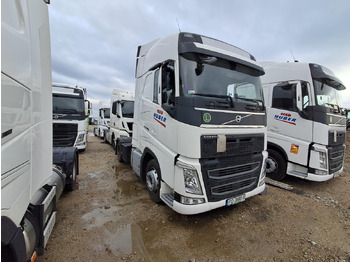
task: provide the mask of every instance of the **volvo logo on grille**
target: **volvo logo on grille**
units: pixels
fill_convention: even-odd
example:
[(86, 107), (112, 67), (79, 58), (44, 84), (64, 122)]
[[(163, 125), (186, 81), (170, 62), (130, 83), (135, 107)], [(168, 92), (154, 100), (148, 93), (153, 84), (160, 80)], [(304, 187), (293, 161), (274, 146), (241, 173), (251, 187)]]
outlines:
[(236, 117), (234, 119), (227, 122), (223, 123), (223, 125), (227, 125), (234, 122), (239, 123), (245, 118), (249, 117), (252, 115), (247, 115), (243, 116), (239, 115), (236, 115)]

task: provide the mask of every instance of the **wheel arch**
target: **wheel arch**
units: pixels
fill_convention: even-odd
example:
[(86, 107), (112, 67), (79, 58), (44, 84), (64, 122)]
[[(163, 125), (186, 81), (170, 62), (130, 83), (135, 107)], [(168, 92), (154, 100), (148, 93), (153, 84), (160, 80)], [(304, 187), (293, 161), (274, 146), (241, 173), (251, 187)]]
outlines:
[(283, 158), (287, 161), (288, 161), (288, 157), (284, 149), (280, 146), (274, 143), (270, 142), (267, 143), (267, 148), (268, 150), (271, 149), (280, 153)]
[(141, 180), (144, 182), (146, 181), (146, 170), (148, 162), (152, 160), (153, 158), (157, 162), (159, 167), (160, 167), (159, 162), (156, 156), (153, 152), (153, 151), (148, 148), (145, 148), (141, 157), (140, 175)]

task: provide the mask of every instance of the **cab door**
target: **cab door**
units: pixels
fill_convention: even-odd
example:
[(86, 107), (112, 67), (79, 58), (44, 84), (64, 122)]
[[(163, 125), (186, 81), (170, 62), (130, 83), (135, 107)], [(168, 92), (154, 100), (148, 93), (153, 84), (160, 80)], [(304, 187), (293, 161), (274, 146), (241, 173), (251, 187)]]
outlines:
[(288, 157), (288, 161), (300, 164), (304, 166), (308, 166), (308, 152), (309, 146), (312, 141), (313, 127), (312, 121), (307, 119), (305, 111), (310, 102), (309, 90), (309, 86), (306, 82), (296, 81), (290, 81), (274, 85), (270, 93), (271, 99), (271, 106), (268, 110), (268, 116), (267, 121), (269, 141), (278, 145), (283, 148)]

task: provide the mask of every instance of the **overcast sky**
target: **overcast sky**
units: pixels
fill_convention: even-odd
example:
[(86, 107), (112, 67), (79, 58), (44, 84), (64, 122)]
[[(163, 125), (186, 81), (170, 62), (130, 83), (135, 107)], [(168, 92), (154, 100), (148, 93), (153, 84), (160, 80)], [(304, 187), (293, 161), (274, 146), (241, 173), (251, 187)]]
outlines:
[(134, 79), (137, 47), (160, 37), (179, 32), (192, 32), (215, 38), (237, 46), (251, 53), (259, 61), (275, 61), (280, 62), (293, 61), (293, 56), (301, 62), (317, 63), (329, 68), (341, 79), (347, 88), (343, 93), (344, 105), (350, 109), (350, 0), (344, 0), (243, 0), (174, 0), (170, 1), (152, 0), (93, 0), (52, 0), (49, 6), (51, 35), (53, 82), (76, 84), (87, 88), (89, 100), (93, 102), (95, 116), (100, 101), (110, 101), (112, 88), (134, 90), (135, 78)]

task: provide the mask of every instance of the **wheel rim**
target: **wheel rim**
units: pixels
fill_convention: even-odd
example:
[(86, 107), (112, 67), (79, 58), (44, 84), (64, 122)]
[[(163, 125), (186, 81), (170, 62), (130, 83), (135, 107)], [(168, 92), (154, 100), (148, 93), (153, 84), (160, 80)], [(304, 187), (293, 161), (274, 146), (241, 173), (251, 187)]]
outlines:
[(278, 167), (278, 166), (277, 162), (273, 159), (269, 157), (268, 157), (266, 161), (266, 172), (268, 173), (272, 173), (276, 171)]
[(157, 191), (159, 187), (158, 175), (156, 170), (154, 169), (152, 169), (148, 171), (146, 175), (146, 184), (149, 190), (153, 192), (157, 192)]

